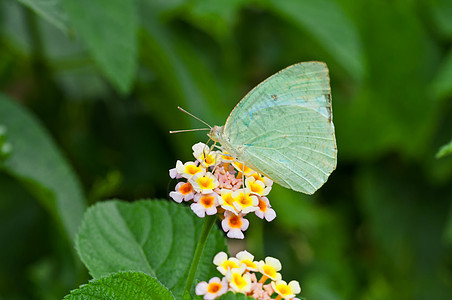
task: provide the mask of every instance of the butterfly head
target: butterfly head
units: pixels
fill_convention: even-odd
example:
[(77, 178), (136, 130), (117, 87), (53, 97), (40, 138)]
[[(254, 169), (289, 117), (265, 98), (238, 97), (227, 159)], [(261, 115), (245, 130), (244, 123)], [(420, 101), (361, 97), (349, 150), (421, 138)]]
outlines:
[(209, 138), (216, 142), (220, 142), (221, 144), (223, 131), (223, 126), (214, 126), (207, 135), (209, 136)]

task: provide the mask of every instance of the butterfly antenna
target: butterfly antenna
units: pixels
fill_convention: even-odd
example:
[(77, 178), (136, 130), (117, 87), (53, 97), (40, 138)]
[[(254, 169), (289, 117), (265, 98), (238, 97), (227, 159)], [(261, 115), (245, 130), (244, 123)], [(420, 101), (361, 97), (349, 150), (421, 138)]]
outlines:
[(188, 132), (197, 131), (201, 131), (212, 130), (209, 128), (202, 128), (198, 129), (192, 129), (180, 130), (170, 131), (168, 132), (172, 134), (177, 133)]
[(206, 122), (197, 117), (185, 110), (179, 106), (178, 105), (178, 109), (194, 118), (206, 125), (211, 129), (213, 128)]

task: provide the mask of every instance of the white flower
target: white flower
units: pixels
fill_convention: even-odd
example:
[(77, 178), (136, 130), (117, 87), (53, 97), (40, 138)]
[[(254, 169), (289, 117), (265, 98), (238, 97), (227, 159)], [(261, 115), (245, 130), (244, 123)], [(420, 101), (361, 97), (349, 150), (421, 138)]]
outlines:
[(193, 187), (196, 192), (206, 194), (212, 193), (214, 189), (218, 187), (219, 183), (217, 179), (214, 175), (209, 172), (208, 172), (204, 174), (198, 173), (191, 177), (189, 180)]
[(221, 189), (220, 192), (221, 197), (219, 199), (219, 203), (223, 209), (235, 213), (233, 214), (237, 214), (239, 213), (234, 206), (234, 199), (232, 196), (232, 190), (228, 189)]
[(259, 209), (258, 205), (259, 203), (257, 196), (253, 195), (251, 195), (248, 189), (240, 189), (233, 192), (232, 191), (232, 196), (234, 200), (233, 204), (236, 210), (244, 214), (255, 211)]
[(282, 267), (280, 262), (278, 259), (271, 257), (267, 257), (266, 256), (265, 261), (259, 261), (257, 264), (258, 270), (265, 276), (273, 280), (280, 280), (281, 278), (281, 274), (277, 272), (280, 271)]
[(257, 216), (262, 219), (264, 218), (269, 222), (273, 220), (276, 216), (276, 215), (275, 211), (271, 208), (271, 206), (267, 197), (259, 197), (259, 203), (258, 205), (259, 209), (253, 212), (257, 215), (255, 216)]
[(264, 182), (260, 180), (256, 180), (255, 177), (251, 176), (245, 179), (245, 184), (252, 194), (255, 194), (259, 196), (266, 196), (270, 192), (271, 188), (270, 186), (266, 187), (265, 186)]
[(192, 146), (194, 156), (201, 164), (202, 165), (207, 168), (207, 167), (215, 165), (217, 158), (218, 155), (216, 151), (212, 151), (207, 145), (201, 142), (200, 142)]
[(188, 201), (194, 198), (194, 190), (192, 186), (189, 182), (183, 183), (185, 182), (179, 182), (176, 186), (174, 191), (170, 192), (170, 197), (174, 199), (177, 203), (181, 203), (183, 201), (181, 200)]
[(190, 207), (195, 213), (197, 215), (202, 218), (206, 215), (205, 214), (209, 215), (213, 215), (217, 213), (218, 199), (218, 194), (216, 193), (211, 193), (209, 194), (195, 194), (194, 199), (195, 203), (192, 203)]
[(250, 168), (244, 165), (244, 164), (237, 161), (233, 161), (232, 164), (238, 171), (242, 173), (246, 176), (249, 176), (256, 172)]
[(293, 280), (294, 281), (289, 282), (289, 284), (282, 280), (277, 280), (276, 282), (272, 281), (271, 284), (275, 292), (283, 298), (287, 300), (294, 298), (296, 294), (300, 293), (301, 289), (299, 284), (298, 282)]
[(172, 179), (178, 179), (182, 178), (181, 173), (180, 175), (177, 171), (177, 168), (173, 168), (169, 170), (169, 174)]
[(201, 166), (197, 166), (195, 162), (187, 162), (184, 164), (180, 161), (178, 160), (176, 164), (176, 172), (182, 177), (189, 179), (196, 174), (200, 174), (201, 175), (205, 174), (206, 170)]
[(244, 273), (245, 267), (245, 265), (242, 265), (240, 269), (234, 269), (230, 270), (226, 273), (226, 277), (232, 290), (239, 293), (246, 293), (250, 292), (252, 287), (251, 278), (249, 273)]
[(223, 294), (228, 290), (228, 282), (226, 278), (224, 277), (221, 281), (218, 277), (214, 277), (209, 280), (209, 283), (205, 282), (206, 281), (201, 282), (196, 286), (195, 291), (196, 295), (200, 296), (204, 295), (204, 299), (207, 300), (212, 300), (217, 298)]
[(256, 173), (251, 174), (250, 176), (254, 177), (256, 181), (257, 180), (264, 182), (265, 186), (270, 187), (273, 185), (273, 181), (267, 177), (261, 175), (256, 172)]
[(226, 253), (222, 251), (217, 254), (214, 258), (213, 262), (216, 266), (217, 264), (217, 269), (221, 274), (226, 275), (227, 271), (233, 269), (239, 269), (241, 265), (239, 260), (236, 258), (232, 257), (228, 259), (228, 255)]
[(236, 257), (240, 262), (241, 264), (245, 264), (248, 271), (258, 271), (257, 264), (258, 263), (254, 262), (254, 257), (252, 254), (245, 250), (238, 252), (236, 256)]
[(242, 230), (243, 231), (244, 231), (248, 228), (249, 224), (248, 220), (244, 218), (242, 214), (236, 215), (234, 213), (227, 211), (225, 211), (225, 219), (223, 219), (221, 223), (224, 231), (227, 232), (227, 236), (230, 238), (243, 239), (244, 237)]

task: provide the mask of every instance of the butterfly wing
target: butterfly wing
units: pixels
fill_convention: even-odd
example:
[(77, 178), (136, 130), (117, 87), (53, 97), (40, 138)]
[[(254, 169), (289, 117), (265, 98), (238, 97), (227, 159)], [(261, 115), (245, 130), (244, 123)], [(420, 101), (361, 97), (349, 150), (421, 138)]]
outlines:
[(324, 63), (318, 62), (305, 62), (288, 67), (267, 79), (246, 95), (237, 105), (231, 113), (224, 127), (223, 136), (233, 148), (242, 150), (239, 159), (247, 165), (269, 177), (282, 186), (309, 194), (313, 193), (326, 182), (327, 178), (336, 167), (337, 151), (331, 112), (331, 95), (329, 83), (328, 69)]

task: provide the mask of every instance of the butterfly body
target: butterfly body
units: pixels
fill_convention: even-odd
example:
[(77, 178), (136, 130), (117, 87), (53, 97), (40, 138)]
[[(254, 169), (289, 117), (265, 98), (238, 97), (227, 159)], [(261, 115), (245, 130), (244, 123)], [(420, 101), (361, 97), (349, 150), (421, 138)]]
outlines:
[(230, 144), (230, 137), (224, 135), (224, 126), (214, 126), (208, 135), (214, 142), (218, 142), (222, 145), (222, 149), (229, 155), (233, 157), (239, 161), (242, 161), (243, 152), (244, 152), (245, 145), (239, 145), (233, 146), (235, 145)]
[(324, 63), (318, 62), (306, 62), (293, 65), (275, 74), (257, 86), (238, 103), (229, 116), (224, 126), (214, 126), (208, 135), (213, 140), (220, 143), (225, 151), (242, 163), (268, 177), (282, 186), (309, 194), (314, 193), (327, 179), (336, 166), (337, 152), (331, 106), (331, 93), (329, 83), (328, 69)]

